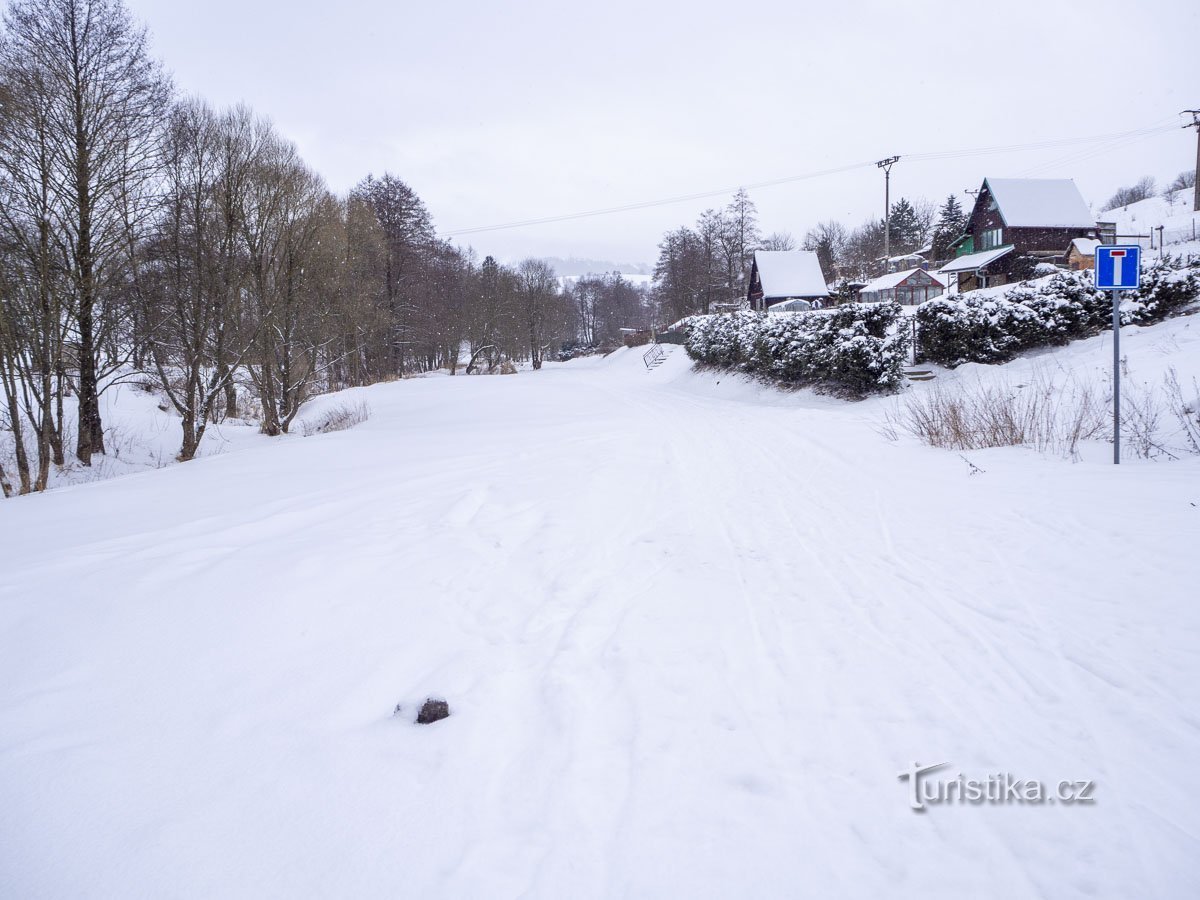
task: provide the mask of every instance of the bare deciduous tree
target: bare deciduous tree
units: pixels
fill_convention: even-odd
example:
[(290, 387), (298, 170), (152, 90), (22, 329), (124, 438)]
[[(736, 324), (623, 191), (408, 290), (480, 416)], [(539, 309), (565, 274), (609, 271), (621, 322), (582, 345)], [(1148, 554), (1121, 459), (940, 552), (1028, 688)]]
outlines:
[(844, 226), (836, 220), (830, 220), (819, 224), (805, 235), (803, 249), (816, 253), (826, 282), (832, 282), (841, 272), (847, 235)]
[(517, 267), (517, 289), (522, 317), (528, 328), (530, 361), (535, 370), (541, 368), (551, 325), (555, 324), (556, 315), (561, 315), (562, 311), (555, 308), (557, 301), (561, 301), (558, 281), (553, 268), (542, 259), (525, 259)]
[(130, 206), (149, 199), (142, 186), (157, 177), (159, 131), (170, 93), (170, 84), (148, 52), (145, 29), (135, 24), (119, 0), (14, 0), (5, 18), (10, 65), (36, 71), (45, 85), (48, 148), (61, 203), (56, 211), (58, 239), (64, 244), (73, 308), (72, 324), (78, 370), (79, 421), (76, 456), (89, 466), (92, 454), (105, 450), (99, 406), (100, 378), (106, 366), (105, 349), (113, 349), (121, 311), (119, 296), (125, 276), (131, 228), (141, 224), (147, 210)]
[(788, 251), (797, 249), (797, 243), (793, 235), (787, 232), (773, 232), (761, 240), (759, 245), (759, 249), (771, 251)]
[(1136, 202), (1152, 197), (1155, 193), (1155, 179), (1150, 176), (1145, 176), (1131, 186), (1119, 188), (1105, 204), (1102, 211), (1106, 212), (1120, 207), (1124, 207)]

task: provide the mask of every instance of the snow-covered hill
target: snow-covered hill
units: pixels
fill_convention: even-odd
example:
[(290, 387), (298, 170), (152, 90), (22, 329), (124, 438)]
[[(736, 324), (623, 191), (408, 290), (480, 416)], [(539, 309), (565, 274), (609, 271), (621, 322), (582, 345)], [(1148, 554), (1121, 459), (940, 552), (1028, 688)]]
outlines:
[(1101, 221), (1116, 222), (1118, 235), (1153, 235), (1154, 247), (1158, 249), (1160, 237), (1159, 227), (1162, 226), (1161, 240), (1170, 252), (1200, 252), (1200, 212), (1193, 212), (1193, 193), (1191, 188), (1175, 192), (1168, 197), (1157, 195), (1124, 207), (1120, 207), (1098, 214)]
[[(1111, 467), (1099, 442), (1076, 464), (1014, 447), (959, 455), (879, 434), (891, 397), (853, 404), (692, 370), (679, 347), (651, 371), (635, 349), (509, 377), (416, 379), (363, 390), (373, 416), (351, 431), (271, 442), (127, 478), (0, 503), (0, 878), (5, 896), (352, 897), (1181, 897), (1198, 895), (1200, 626), (1193, 559), (1200, 512), (1200, 457)], [(938, 775), (1094, 782), (1095, 804), (945, 804), (914, 813), (902, 771), (946, 761)], [(1131, 376), (1200, 375), (1200, 321), (1193, 317), (1126, 332)], [(1021, 381), (1032, 366), (1084, 375), (1105, 364), (1104, 336), (1002, 367), (964, 367), (913, 391), (979, 378)], [(453, 715), (429, 727), (412, 724), (417, 705), (429, 696), (446, 698)]]

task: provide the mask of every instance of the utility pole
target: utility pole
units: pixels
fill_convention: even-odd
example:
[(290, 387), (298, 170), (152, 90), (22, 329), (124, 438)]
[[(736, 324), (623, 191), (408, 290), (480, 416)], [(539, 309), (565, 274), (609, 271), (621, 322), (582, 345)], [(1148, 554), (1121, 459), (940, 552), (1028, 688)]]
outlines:
[(1193, 119), (1192, 123), (1183, 125), (1182, 128), (1195, 128), (1197, 132), (1197, 148), (1196, 167), (1194, 191), (1194, 211), (1200, 212), (1200, 110), (1183, 110), (1180, 115), (1185, 115), (1190, 114)]
[(886, 275), (890, 256), (890, 171), (893, 165), (899, 160), (900, 156), (893, 156), (876, 162), (877, 167), (883, 169), (885, 173), (885, 223), (884, 246), (884, 271)]

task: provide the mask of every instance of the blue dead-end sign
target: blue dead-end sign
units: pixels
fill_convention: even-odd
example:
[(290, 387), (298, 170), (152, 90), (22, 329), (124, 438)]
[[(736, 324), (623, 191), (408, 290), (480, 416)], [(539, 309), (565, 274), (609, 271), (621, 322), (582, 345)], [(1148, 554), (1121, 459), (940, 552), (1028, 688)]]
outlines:
[(1137, 290), (1140, 285), (1140, 261), (1141, 247), (1134, 245), (1127, 246), (1098, 246), (1095, 251), (1095, 286), (1101, 290)]

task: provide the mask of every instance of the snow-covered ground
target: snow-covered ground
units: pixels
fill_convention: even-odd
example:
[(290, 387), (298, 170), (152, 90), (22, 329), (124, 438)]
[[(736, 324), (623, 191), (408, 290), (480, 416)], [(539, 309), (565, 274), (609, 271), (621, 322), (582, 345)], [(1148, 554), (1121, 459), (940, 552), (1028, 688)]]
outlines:
[[(1173, 192), (1170, 196), (1157, 195), (1128, 205), (1097, 214), (1100, 220), (1116, 223), (1118, 236), (1139, 235), (1153, 235), (1153, 248), (1159, 249), (1161, 227), (1161, 239), (1168, 253), (1198, 252), (1196, 244), (1200, 242), (1200, 212), (1193, 211), (1194, 196), (1192, 188)], [(1142, 244), (1148, 247), (1151, 242), (1143, 239)], [(1181, 245), (1189, 245), (1181, 249)]]
[[(123, 374), (107, 382), (99, 400), (104, 427), (106, 454), (96, 456), (90, 468), (78, 463), (73, 454), (76, 436), (77, 402), (73, 395), (64, 399), (65, 467), (51, 467), (50, 489), (104, 480), (173, 465), (181, 448), (182, 432), (179, 416), (143, 376)], [(271, 440), (260, 435), (257, 423), (229, 420), (207, 428), (200, 450), (199, 456), (219, 455)], [(15, 483), (17, 477), (11, 431), (0, 431), (0, 460)], [(27, 429), (26, 438), (31, 453), (37, 453), (32, 436)]]
[[(878, 433), (890, 397), (854, 404), (692, 371), (680, 347), (650, 372), (636, 349), (507, 377), (414, 379), (358, 391), (373, 416), (352, 430), (287, 441), (259, 441), (191, 463), (0, 503), (0, 895), (18, 897), (1191, 897), (1200, 895), (1200, 623), (1194, 556), (1200, 525), (1200, 458), (1108, 466), (1100, 443), (1077, 464), (1015, 448), (952, 454)], [(947, 761), (943, 774), (1095, 782), (1094, 805), (944, 805), (913, 812), (902, 770)], [(1125, 331), (1132, 373), (1200, 375), (1200, 318)], [(1031, 366), (1083, 373), (1105, 364), (1104, 336), (1002, 367), (966, 367), (914, 391), (973, 377), (1021, 379)], [(430, 695), (448, 699), (453, 715), (429, 727), (411, 724), (418, 704)]]

